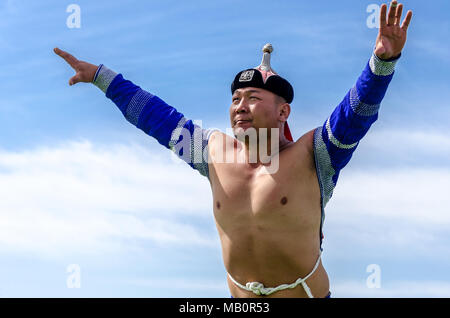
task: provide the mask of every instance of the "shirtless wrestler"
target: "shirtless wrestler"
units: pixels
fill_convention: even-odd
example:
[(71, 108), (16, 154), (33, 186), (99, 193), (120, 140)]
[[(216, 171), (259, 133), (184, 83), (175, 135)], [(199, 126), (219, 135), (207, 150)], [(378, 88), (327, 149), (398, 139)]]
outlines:
[[(209, 180), (212, 190), (214, 215), (221, 242), (229, 289), (233, 297), (328, 297), (330, 288), (329, 279), (321, 261), (322, 230), (325, 206), (331, 197), (341, 169), (348, 163), (359, 142), (377, 118), (379, 107), (394, 73), (394, 69), (406, 41), (407, 30), (413, 14), (410, 10), (400, 25), (403, 5), (392, 0), (389, 11), (383, 3), (380, 14), (380, 28), (374, 51), (360, 77), (323, 125), (308, 132), (293, 142), (287, 123), (294, 92), (289, 82), (274, 72), (269, 63), (272, 48), (266, 45), (261, 66), (238, 73), (232, 84), (232, 101), (229, 112), (234, 137), (217, 130), (203, 129), (159, 98), (135, 85), (102, 64), (98, 66), (79, 60), (56, 47), (54, 51), (77, 72), (69, 81), (69, 86), (81, 82), (92, 83), (101, 89), (119, 108), (127, 120), (174, 152)], [(237, 138), (252, 129), (258, 132), (264, 129), (276, 128), (279, 136), (275, 147), (270, 147), (273, 134), (266, 134), (270, 162), (263, 161), (257, 148), (250, 145), (249, 139)], [(268, 167), (275, 157), (279, 167), (268, 174)], [(201, 137), (199, 142), (190, 142), (187, 133)], [(230, 153), (233, 160), (222, 160)], [(200, 160), (192, 160), (200, 152)]]

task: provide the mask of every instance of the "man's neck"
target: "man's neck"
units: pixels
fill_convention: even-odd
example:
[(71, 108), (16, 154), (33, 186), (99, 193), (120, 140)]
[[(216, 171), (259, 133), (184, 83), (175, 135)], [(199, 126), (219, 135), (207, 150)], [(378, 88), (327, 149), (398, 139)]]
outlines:
[(256, 145), (250, 145), (249, 141), (246, 140), (244, 149), (245, 151), (245, 162), (254, 166), (267, 165), (271, 163), (273, 156), (277, 155), (284, 149), (294, 142), (285, 139), (284, 135), (278, 140), (272, 141), (271, 138), (267, 138), (266, 143), (262, 142), (258, 139)]

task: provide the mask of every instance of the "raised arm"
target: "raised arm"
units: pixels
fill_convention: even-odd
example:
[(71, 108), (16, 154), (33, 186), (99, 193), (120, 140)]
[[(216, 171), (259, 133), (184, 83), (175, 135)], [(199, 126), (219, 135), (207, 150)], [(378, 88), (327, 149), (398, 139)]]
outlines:
[(331, 197), (339, 176), (339, 171), (347, 165), (360, 140), (365, 136), (371, 125), (378, 119), (378, 111), (394, 73), (394, 69), (406, 41), (407, 29), (411, 20), (412, 12), (408, 12), (401, 26), (400, 23), (403, 5), (397, 5), (397, 1), (392, 1), (387, 19), (386, 16), (387, 6), (383, 3), (380, 13), (380, 28), (374, 52), (361, 75), (354, 86), (349, 91), (343, 100), (335, 109), (331, 115), (322, 126), (317, 128), (314, 133), (314, 148), (315, 158), (322, 198), (322, 208), (326, 205)]
[(403, 6), (392, 0), (388, 17), (386, 18), (387, 5), (383, 4), (380, 11), (380, 28), (376, 43), (375, 49), (370, 59), (355, 85), (350, 90), (323, 125), (314, 130), (313, 145), (316, 169), (321, 195), (321, 206), (320, 245), (323, 239), (322, 228), (325, 216), (324, 208), (330, 199), (336, 186), (340, 171), (346, 166), (360, 141), (378, 117), (378, 111), (394, 73), (394, 69), (406, 41), (407, 30), (413, 14), (409, 11), (402, 25), (400, 23)]
[(123, 78), (122, 74), (118, 74), (102, 64), (99, 66), (78, 60), (70, 54), (55, 47), (54, 52), (61, 57), (77, 72), (69, 81), (69, 85), (73, 85), (79, 82), (92, 83), (102, 90), (117, 106), (128, 121), (154, 138), (161, 144), (170, 149), (193, 168), (199, 171), (199, 173), (209, 178), (208, 157), (207, 147), (209, 138), (214, 130), (210, 129), (203, 129), (198, 125), (187, 119), (173, 107), (167, 104), (156, 96), (142, 89), (130, 81)]

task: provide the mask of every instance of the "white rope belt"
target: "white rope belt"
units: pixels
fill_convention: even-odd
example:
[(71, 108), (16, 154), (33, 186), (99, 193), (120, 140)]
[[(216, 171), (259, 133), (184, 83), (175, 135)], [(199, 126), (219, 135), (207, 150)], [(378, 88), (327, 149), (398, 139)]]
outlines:
[(290, 284), (283, 284), (276, 287), (265, 287), (262, 283), (258, 282), (248, 282), (245, 286), (239, 283), (228, 273), (229, 278), (239, 287), (245, 290), (252, 292), (257, 295), (269, 295), (278, 291), (286, 289), (292, 289), (296, 287), (301, 284), (309, 298), (314, 298), (309, 287), (307, 285), (305, 281), (314, 273), (318, 266), (320, 262), (321, 257), (321, 253), (319, 253), (319, 256), (313, 269), (306, 277), (297, 279), (294, 283)]

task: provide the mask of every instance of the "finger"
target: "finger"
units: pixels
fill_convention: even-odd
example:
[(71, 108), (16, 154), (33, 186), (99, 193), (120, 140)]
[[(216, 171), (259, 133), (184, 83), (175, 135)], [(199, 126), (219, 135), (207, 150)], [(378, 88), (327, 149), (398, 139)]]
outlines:
[(384, 28), (386, 25), (386, 18), (387, 6), (386, 4), (382, 4), (380, 12), (380, 28)]
[(388, 17), (388, 25), (394, 25), (395, 19), (396, 10), (397, 6), (397, 1), (393, 0), (395, 1), (392, 1), (390, 7)]
[(403, 8), (403, 4), (399, 4), (397, 8), (396, 13), (394, 25), (398, 25), (399, 27), (401, 20), (402, 12)]
[(409, 10), (402, 24), (401, 28), (406, 31), (408, 28), (413, 14), (411, 10)]
[(75, 57), (68, 53), (64, 51), (59, 49), (60, 48), (56, 48), (55, 47), (54, 52), (65, 60), (71, 67), (75, 68), (75, 66), (78, 61)]
[(69, 85), (71, 86), (79, 82), (80, 82), (80, 79), (77, 73), (76, 75), (72, 77), (69, 81)]

